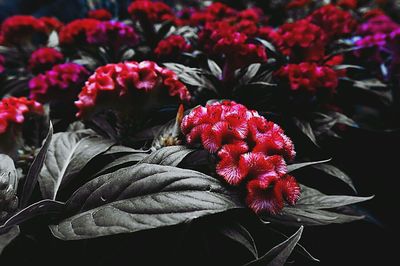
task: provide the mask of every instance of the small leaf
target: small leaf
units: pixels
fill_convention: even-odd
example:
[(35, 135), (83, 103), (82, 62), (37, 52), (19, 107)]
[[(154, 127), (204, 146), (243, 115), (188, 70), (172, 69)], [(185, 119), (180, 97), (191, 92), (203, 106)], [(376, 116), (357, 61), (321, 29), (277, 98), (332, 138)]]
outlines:
[(40, 172), (39, 183), (42, 194), (44, 198), (48, 198), (55, 199), (58, 191), (61, 187), (69, 182), (75, 175), (79, 173), (88, 162), (96, 156), (106, 151), (106, 150), (115, 143), (109, 139), (105, 139), (95, 135), (87, 135), (87, 132), (82, 132), (78, 133), (72, 132), (62, 132), (54, 135), (49, 147), (48, 153), (45, 160), (44, 166)]
[(221, 69), (216, 62), (210, 59), (208, 59), (208, 65), (210, 70), (213, 75), (219, 79), (220, 79), (222, 75), (222, 71)]
[(21, 224), (23, 222), (38, 216), (48, 214), (60, 213), (64, 210), (65, 204), (62, 202), (46, 199), (30, 205), (19, 211), (10, 217), (4, 224), (0, 226), (0, 230), (2, 229)]
[(186, 156), (194, 151), (193, 149), (190, 149), (185, 146), (168, 146), (170, 147), (165, 147), (158, 150), (152, 153), (141, 161), (140, 163), (147, 163), (172, 166), (177, 166)]
[(202, 216), (226, 211), (230, 209), (243, 207), (235, 193), (226, 189), (219, 180), (198, 172), (174, 167), (142, 163), (135, 166), (122, 169), (112, 173), (95, 178), (76, 191), (67, 203), (68, 212), (80, 212), (75, 215), (62, 221), (58, 224), (50, 226), (53, 235), (64, 240), (84, 239), (123, 233), (128, 233), (187, 222), (191, 220)]
[(295, 124), (318, 148), (319, 146), (317, 143), (317, 141), (310, 123), (306, 121), (303, 121), (299, 119), (294, 117), (293, 119)]
[(317, 165), (313, 165), (312, 167), (319, 170), (324, 172), (330, 175), (338, 178), (347, 184), (351, 189), (352, 187), (353, 191), (357, 193), (357, 191), (350, 177), (345, 173), (336, 167), (330, 164), (319, 164)]
[(242, 77), (240, 78), (239, 83), (242, 85), (248, 84), (257, 73), (259, 70), (261, 66), (261, 64), (257, 63), (249, 65), (246, 69), (246, 71)]
[(139, 153), (146, 154), (150, 151), (148, 150), (134, 149), (126, 146), (116, 145), (112, 145), (107, 151), (102, 154), (105, 155), (122, 154), (130, 153), (129, 154)]
[(273, 248), (260, 258), (245, 265), (248, 266), (256, 266), (258, 265), (263, 266), (267, 265), (268, 266), (280, 266), (284, 265), (287, 260), (300, 239), (303, 231), (303, 226), (301, 226), (296, 233), (286, 240)]
[(258, 258), (258, 254), (255, 242), (253, 238), (246, 228), (239, 223), (231, 223), (223, 226), (219, 231), (224, 235), (229, 238), (245, 247), (246, 249), (250, 251), (255, 258)]
[(351, 69), (365, 70), (366, 69), (362, 67), (357, 65), (352, 65), (343, 64), (339, 65), (336, 65), (331, 68), (335, 70)]
[(288, 172), (289, 173), (301, 168), (307, 167), (308, 166), (320, 164), (325, 163), (330, 161), (332, 159), (328, 159), (326, 160), (316, 161), (301, 163), (291, 164), (287, 166)]
[(20, 231), (19, 226), (15, 226), (5, 231), (1, 231), (0, 229), (0, 255), (1, 255), (5, 247), (13, 241), (20, 233)]
[(58, 46), (59, 46), (59, 37), (57, 31), (52, 31), (49, 36), (47, 44), (47, 47), (51, 47), (54, 48)]
[(121, 61), (125, 61), (132, 60), (132, 59), (135, 55), (135, 53), (134, 49), (128, 49), (122, 54), (121, 59)]
[(39, 175), (43, 166), (52, 138), (53, 134), (53, 127), (50, 121), (48, 132), (43, 144), (39, 152), (36, 156), (33, 162), (28, 171), (25, 181), (20, 201), (20, 208), (26, 207), (34, 189), (38, 180)]

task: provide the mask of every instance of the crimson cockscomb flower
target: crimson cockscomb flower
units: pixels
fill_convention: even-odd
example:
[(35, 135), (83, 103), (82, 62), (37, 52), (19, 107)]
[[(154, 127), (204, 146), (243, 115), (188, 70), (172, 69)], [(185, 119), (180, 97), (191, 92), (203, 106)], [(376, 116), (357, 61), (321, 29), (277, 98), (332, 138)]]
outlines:
[(87, 17), (90, 18), (99, 20), (104, 21), (106, 21), (111, 20), (112, 16), (112, 14), (106, 9), (94, 9), (96, 10), (91, 10), (87, 13)]
[(326, 5), (316, 10), (308, 17), (311, 22), (317, 25), (323, 29), (326, 35), (330, 40), (339, 38), (351, 34), (355, 29), (357, 25), (356, 21), (349, 12), (343, 10), (333, 5)]
[(93, 30), (101, 23), (99, 20), (86, 18), (88, 19), (77, 19), (69, 23), (62, 27), (59, 33), (59, 41), (61, 46), (72, 46), (87, 45), (87, 38), (88, 32)]
[(64, 57), (62, 53), (55, 49), (54, 48), (44, 47), (45, 48), (40, 48), (34, 51), (31, 55), (29, 61), (29, 67), (34, 74), (40, 73), (50, 69), (55, 65), (63, 62), (64, 61)]
[(24, 122), (27, 115), (34, 114), (43, 114), (44, 112), (43, 106), (39, 103), (33, 100), (28, 100), (27, 98), (23, 97), (18, 98), (14, 97), (10, 97), (8, 98), (4, 98), (0, 100), (0, 135), (8, 131), (9, 127), (13, 125), (20, 125)]
[(293, 91), (300, 92), (306, 92), (312, 95), (314, 95), (319, 92), (323, 92), (324, 91), (330, 94), (335, 93), (336, 89), (338, 85), (339, 74), (330, 67), (317, 65), (316, 63), (308, 63), (306, 62), (298, 64), (291, 64), (281, 67), (275, 74), (275, 76), (284, 82), (288, 84), (289, 88)]
[(191, 45), (185, 39), (185, 38), (179, 35), (171, 35), (166, 38), (160, 41), (154, 51), (157, 57), (165, 58), (170, 57), (175, 57), (181, 53), (184, 52), (189, 52), (191, 49)]
[(294, 178), (287, 175), (287, 169), (285, 159), (292, 160), (295, 155), (293, 144), (280, 127), (261, 116), (255, 111), (249, 110), (244, 106), (227, 100), (197, 107), (182, 119), (181, 129), (186, 138), (187, 143), (191, 145), (199, 144), (206, 150), (217, 155), (218, 161), (216, 167), (216, 173), (228, 183), (235, 186), (245, 184), (247, 191), (247, 205), (256, 212), (263, 212), (276, 213), (283, 209), (284, 201), (294, 205), (300, 194), (300, 190)]
[(98, 68), (95, 72), (88, 80), (79, 95), (79, 99), (75, 103), (79, 110), (77, 116), (81, 118), (86, 117), (99, 109), (110, 108), (119, 111), (131, 108), (136, 108), (139, 106), (148, 108), (158, 100), (160, 101), (164, 98), (156, 96), (170, 96), (167, 98), (177, 98), (183, 101), (190, 101), (190, 94), (184, 84), (179, 81), (177, 76), (173, 71), (159, 66), (155, 63), (150, 61), (136, 62), (127, 62), (115, 64), (109, 64)]
[(319, 61), (325, 57), (325, 48), (327, 41), (327, 37), (324, 31), (318, 26), (305, 19), (290, 23), (283, 24), (276, 32), (279, 38), (276, 38), (277, 43), (275, 43), (283, 54), (290, 57), (292, 62), (307, 61)]
[(36, 33), (43, 34), (47, 34), (47, 29), (45, 23), (39, 19), (32, 16), (22, 15), (15, 15), (17, 16), (12, 16), (6, 19), (1, 26), (1, 32), (4, 39), (4, 43), (11, 45), (20, 45), (27, 41), (30, 41), (32, 35)]
[(155, 2), (148, 0), (135, 0), (129, 5), (128, 10), (129, 14), (135, 19), (145, 19), (153, 23), (160, 23), (164, 21), (171, 20), (176, 20), (172, 10), (169, 6), (162, 2)]
[(56, 18), (54, 17), (40, 17), (39, 20), (43, 22), (45, 24), (47, 32), (50, 33), (53, 31), (57, 31), (57, 32), (63, 27), (63, 23)]
[(84, 82), (90, 74), (83, 66), (73, 63), (66, 63), (64, 64), (55, 65), (52, 69), (47, 71), (43, 74), (40, 74), (33, 78), (29, 82), (30, 98), (40, 102), (59, 101), (70, 101), (76, 97)]
[(103, 21), (88, 29), (87, 34), (87, 41), (89, 44), (100, 45), (111, 47), (116, 51), (123, 46), (132, 46), (137, 44), (139, 40), (139, 36), (138, 35), (133, 28), (121, 22), (115, 21)]

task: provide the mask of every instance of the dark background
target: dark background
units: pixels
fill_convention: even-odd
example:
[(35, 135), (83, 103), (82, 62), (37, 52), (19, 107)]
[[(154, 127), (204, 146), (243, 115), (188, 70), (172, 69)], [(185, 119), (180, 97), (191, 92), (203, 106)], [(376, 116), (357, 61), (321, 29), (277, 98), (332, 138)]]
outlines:
[[(321, 264), (315, 264), (297, 256), (295, 265), (395, 265), (398, 246), (396, 237), (398, 220), (399, 203), (398, 174), (400, 139), (399, 132), (385, 133), (351, 130), (344, 134), (343, 140), (325, 142), (324, 147), (342, 169), (352, 177), (360, 196), (376, 195), (374, 199), (361, 206), (372, 215), (373, 222), (360, 221), (349, 224), (305, 228), (301, 242), (313, 255), (321, 260)], [(143, 261), (139, 265), (151, 265), (159, 262), (165, 265), (213, 265), (209, 262), (214, 259), (216, 265), (236, 265), (240, 262), (249, 259), (248, 254), (235, 245), (223, 239), (214, 239), (205, 252), (202, 242), (205, 235), (199, 235), (195, 230), (191, 230), (183, 244), (177, 242), (181, 228), (175, 227), (130, 235), (105, 238), (94, 240), (65, 242), (52, 238), (47, 229), (39, 218), (32, 226), (25, 227), (26, 231), (35, 230), (44, 234), (42, 239), (32, 239), (28, 236), (20, 238), (9, 246), (0, 260), (0, 265), (66, 265), (88, 263), (85, 265), (138, 265), (135, 261)], [(105, 6), (116, 13), (116, 1), (124, 6), (125, 0), (105, 1), (61, 0), (0, 0), (0, 21), (13, 14), (33, 14), (37, 16), (55, 16), (65, 22), (85, 15), (89, 8)], [(260, 244), (259, 249), (260, 255), (269, 248), (263, 244), (270, 235), (261, 226), (253, 225), (251, 231)], [(330, 183), (316, 177), (312, 181), (316, 183), (315, 187), (324, 186), (329, 190)], [(208, 230), (207, 224), (198, 223)], [(296, 229), (284, 229), (291, 233)]]

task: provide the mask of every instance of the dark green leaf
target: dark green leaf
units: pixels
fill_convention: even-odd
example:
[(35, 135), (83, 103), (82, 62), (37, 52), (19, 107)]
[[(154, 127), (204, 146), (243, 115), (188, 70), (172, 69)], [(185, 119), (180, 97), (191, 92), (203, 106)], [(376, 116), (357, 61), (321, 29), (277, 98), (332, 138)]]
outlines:
[(149, 155), (145, 153), (131, 153), (126, 155), (125, 155), (114, 160), (105, 166), (99, 171), (95, 174), (97, 176), (105, 174), (117, 169), (118, 169), (134, 165)]
[(318, 148), (319, 146), (317, 143), (317, 141), (312, 128), (309, 122), (300, 120), (300, 119), (294, 117), (293, 119), (295, 124)]
[(366, 69), (362, 67), (357, 65), (348, 65), (342, 64), (344, 65), (337, 65), (332, 67), (332, 69), (337, 70), (350, 69), (348, 68), (353, 69), (363, 70)]
[(325, 163), (330, 161), (332, 159), (328, 159), (326, 160), (316, 161), (301, 163), (291, 164), (287, 166), (288, 172), (289, 173), (298, 169), (313, 165), (315, 165)]
[(173, 166), (177, 166), (186, 156), (194, 151), (193, 149), (190, 149), (185, 146), (168, 146), (170, 147), (165, 147), (158, 150), (152, 153), (141, 161), (141, 163), (147, 163), (164, 165)]
[(248, 84), (257, 73), (259, 70), (261, 66), (261, 64), (257, 63), (249, 65), (246, 69), (246, 71), (243, 76), (239, 79), (239, 83), (242, 85)]
[(19, 235), (20, 231), (19, 226), (15, 226), (11, 228), (6, 230), (7, 231), (0, 231), (0, 255), (1, 255), (5, 247), (9, 244)]
[(223, 226), (220, 230), (221, 233), (227, 237), (240, 244), (250, 251), (255, 258), (258, 258), (258, 254), (257, 250), (256, 245), (253, 238), (246, 228), (241, 225), (240, 223), (233, 222), (231, 223)]
[(258, 259), (245, 265), (247, 266), (258, 266), (256, 265), (265, 266), (280, 266), (284, 265), (287, 260), (300, 239), (303, 231), (303, 226), (301, 226), (298, 231), (289, 238), (280, 244), (276, 246), (266, 253), (265, 255)]
[(45, 160), (44, 166), (40, 172), (39, 183), (42, 194), (44, 198), (48, 198), (55, 199), (58, 191), (61, 187), (69, 182), (75, 175), (79, 173), (88, 162), (96, 156), (106, 151), (115, 142), (95, 135), (88, 135), (84, 132), (77, 133), (73, 132), (62, 132), (54, 135), (49, 147), (48, 153)]
[(145, 154), (149, 152), (149, 150), (134, 149), (126, 146), (114, 145), (113, 146), (109, 148), (106, 152), (103, 153), (103, 155), (123, 154), (131, 154), (140, 153)]
[(217, 179), (198, 172), (174, 167), (142, 163), (135, 166), (122, 169), (112, 173), (95, 178), (76, 191), (68, 202), (67, 207), (69, 212), (81, 212), (56, 224), (50, 226), (52, 233), (58, 238), (65, 240), (83, 239), (122, 233), (128, 233), (187, 222), (191, 220), (205, 215), (222, 212), (234, 208), (241, 208), (242, 206), (235, 193), (228, 191)]
[(38, 177), (40, 173), (42, 168), (52, 139), (53, 133), (53, 127), (50, 121), (48, 133), (40, 150), (29, 169), (26, 178), (25, 176), (25, 181), (20, 201), (20, 208), (26, 207), (34, 189), (38, 180)]
[(332, 165), (328, 164), (320, 164), (316, 165), (313, 165), (312, 167), (319, 170), (324, 172), (330, 175), (338, 178), (344, 182), (348, 185), (353, 189), (353, 191), (357, 193), (357, 191), (352, 181), (348, 175), (336, 167)]
[(17, 190), (18, 182), (18, 178), (17, 171), (14, 164), (13, 160), (7, 155), (4, 154), (0, 154), (0, 182), (1, 180), (0, 186), (2, 182), (8, 186), (10, 186), (15, 190)]

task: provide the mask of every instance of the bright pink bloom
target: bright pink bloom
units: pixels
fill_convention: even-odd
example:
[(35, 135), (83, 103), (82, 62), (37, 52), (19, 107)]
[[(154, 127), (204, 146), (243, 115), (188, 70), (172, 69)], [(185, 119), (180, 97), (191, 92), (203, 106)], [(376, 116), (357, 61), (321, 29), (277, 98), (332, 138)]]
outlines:
[(154, 51), (157, 57), (175, 57), (181, 53), (183, 52), (187, 52), (191, 50), (191, 46), (185, 39), (185, 38), (179, 35), (171, 35), (166, 38), (160, 41)]
[(34, 74), (38, 73), (43, 72), (50, 69), (55, 65), (63, 62), (64, 61), (64, 57), (62, 53), (55, 49), (54, 48), (44, 47), (45, 48), (40, 48), (36, 50), (32, 53), (30, 58), (29, 61), (29, 67)]
[(98, 68), (92, 76), (88, 80), (79, 95), (79, 99), (75, 103), (79, 110), (77, 117), (84, 117), (103, 107), (107, 107), (119, 110), (126, 108), (135, 108), (139, 105), (142, 106), (148, 97), (154, 97), (155, 95), (176, 97), (183, 101), (190, 101), (190, 96), (189, 91), (178, 79), (177, 75), (170, 70), (160, 67), (155, 63), (150, 61), (144, 61), (139, 63), (134, 61), (115, 64), (109, 64)]
[(30, 98), (41, 102), (56, 101), (70, 101), (76, 97), (84, 82), (90, 73), (82, 66), (74, 63), (66, 63), (64, 64), (56, 65), (50, 70), (31, 79), (29, 83), (30, 94)]
[(349, 12), (343, 10), (333, 5), (326, 5), (314, 11), (309, 17), (310, 21), (324, 30), (329, 39), (336, 39), (341, 37), (346, 36), (354, 32), (357, 24), (356, 21)]
[(287, 175), (279, 179), (270, 179), (267, 189), (264, 184), (257, 179), (251, 180), (247, 185), (247, 189), (248, 193), (246, 199), (247, 204), (254, 212), (259, 213), (268, 212), (272, 214), (276, 214), (280, 212), (284, 206), (284, 200), (291, 205), (294, 205), (300, 196), (300, 188), (295, 179), (291, 175)]
[(389, 17), (385, 15), (377, 15), (379, 16), (374, 16), (358, 27), (357, 32), (361, 35), (372, 35), (377, 33), (381, 33), (388, 34), (400, 27), (400, 25), (396, 23)]
[(15, 97), (10, 97), (8, 98), (4, 98), (0, 100), (0, 134), (5, 133), (11, 125), (20, 124), (24, 122), (26, 117), (31, 114), (44, 114), (43, 106), (39, 103), (32, 100), (29, 100), (24, 97), (17, 98)]
[(301, 193), (293, 177), (287, 176), (287, 169), (285, 159), (292, 160), (295, 155), (293, 144), (278, 125), (268, 121), (255, 111), (248, 110), (245, 106), (231, 101), (223, 101), (210, 104), (205, 107), (199, 106), (195, 108), (182, 120), (181, 127), (182, 132), (186, 137), (186, 141), (192, 145), (200, 144), (203, 148), (211, 153), (216, 153), (219, 160), (216, 166), (216, 172), (228, 183), (235, 186), (247, 183), (248, 192), (247, 201), (250, 208), (257, 212), (277, 213), (283, 208), (284, 200), (293, 205)]
[(44, 22), (32, 16), (16, 15), (17, 16), (12, 16), (6, 19), (1, 26), (1, 30), (3, 38), (5, 43), (13, 45), (22, 43), (31, 39), (32, 35), (36, 33), (42, 34), (46, 34), (47, 32), (46, 26)]
[(355, 42), (355, 45), (361, 49), (359, 49), (354, 51), (354, 53), (357, 57), (361, 57), (364, 59), (378, 63), (382, 63), (383, 59), (381, 55), (381, 49), (385, 47), (386, 45), (386, 41), (387, 35), (382, 33), (377, 33), (373, 35), (366, 36)]
[(112, 16), (112, 14), (106, 9), (96, 9), (94, 10), (90, 10), (87, 15), (88, 18), (97, 19), (97, 20), (106, 21), (111, 20)]

